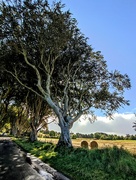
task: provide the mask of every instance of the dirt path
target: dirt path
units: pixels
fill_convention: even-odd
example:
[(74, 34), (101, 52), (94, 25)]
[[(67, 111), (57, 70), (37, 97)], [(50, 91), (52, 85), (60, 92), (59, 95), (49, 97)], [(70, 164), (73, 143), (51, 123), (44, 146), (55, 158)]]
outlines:
[(11, 141), (10, 138), (6, 137), (0, 137), (0, 180), (69, 180), (69, 179), (46, 164), (37, 158), (29, 154), (27, 154), (20, 150), (16, 145), (16, 144)]

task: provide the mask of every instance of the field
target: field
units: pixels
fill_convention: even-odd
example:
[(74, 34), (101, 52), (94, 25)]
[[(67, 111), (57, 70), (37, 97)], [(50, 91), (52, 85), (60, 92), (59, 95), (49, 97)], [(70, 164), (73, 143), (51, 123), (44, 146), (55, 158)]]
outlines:
[[(121, 147), (125, 149), (134, 154), (136, 154), (136, 140), (95, 140), (98, 144), (98, 146), (99, 148), (110, 147), (116, 146), (120, 148)], [(72, 143), (74, 147), (81, 147), (80, 145), (82, 140), (86, 140), (88, 143), (89, 145), (92, 140), (93, 142), (93, 139), (82, 138), (78, 138), (76, 139), (72, 139)], [(41, 141), (51, 142), (55, 144), (58, 142), (58, 139), (48, 138), (44, 139), (46, 138), (39, 138), (40, 142)]]
[[(22, 139), (18, 138), (13, 140), (25, 150), (25, 151), (29, 152), (35, 156), (39, 157), (43, 162), (47, 163), (58, 171), (64, 174), (68, 177), (73, 180), (112, 180), (110, 179), (119, 180), (134, 180), (136, 176), (136, 156), (123, 149), (127, 148), (131, 152), (136, 154), (136, 140), (118, 140), (114, 141), (108, 140), (96, 140), (100, 149), (90, 150), (81, 148), (59, 149), (55, 149), (55, 146), (52, 143), (57, 144), (58, 139), (46, 138), (38, 139), (40, 140), (33, 143), (29, 142), (26, 138)], [(74, 147), (80, 147), (81, 140), (86, 140), (89, 144), (92, 139), (83, 139), (79, 138), (81, 139), (76, 139), (72, 140)], [(113, 148), (107, 148), (113, 146)], [(125, 148), (119, 148), (123, 146)], [(49, 144), (48, 142), (53, 142)]]

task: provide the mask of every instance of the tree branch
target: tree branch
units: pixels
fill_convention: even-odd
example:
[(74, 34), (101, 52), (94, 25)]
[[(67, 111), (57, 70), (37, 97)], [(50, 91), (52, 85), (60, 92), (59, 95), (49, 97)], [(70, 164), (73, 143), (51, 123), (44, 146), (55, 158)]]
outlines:
[(20, 84), (29, 90), (33, 92), (42, 98), (43, 98), (45, 97), (41, 95), (30, 87), (26, 85), (18, 78), (16, 70), (15, 69), (15, 74), (13, 74), (10, 70), (9, 72), (6, 68), (5, 71), (11, 74)]
[(44, 96), (48, 96), (48, 95), (42, 87), (41, 77), (39, 72), (35, 65), (31, 64), (28, 60), (26, 51), (21, 44), (23, 52), (22, 53), (24, 57), (26, 63), (35, 70), (37, 77), (38, 83), (37, 81), (37, 86), (40, 91)]

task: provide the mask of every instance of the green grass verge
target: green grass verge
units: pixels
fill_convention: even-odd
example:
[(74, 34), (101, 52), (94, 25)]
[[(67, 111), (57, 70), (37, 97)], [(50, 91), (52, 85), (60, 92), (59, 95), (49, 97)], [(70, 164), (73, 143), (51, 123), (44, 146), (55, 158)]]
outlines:
[(40, 158), (42, 160), (58, 170), (59, 171), (70, 177), (70, 179), (75, 180), (130, 180), (134, 180), (136, 176), (136, 158), (131, 154), (122, 148), (119, 148), (115, 146), (113, 148), (109, 148), (90, 150), (80, 148), (72, 149), (61, 149), (58, 151), (55, 150), (55, 145), (51, 144), (53, 143), (49, 143), (37, 142), (31, 143), (26, 140), (18, 139), (13, 140), (25, 150)]

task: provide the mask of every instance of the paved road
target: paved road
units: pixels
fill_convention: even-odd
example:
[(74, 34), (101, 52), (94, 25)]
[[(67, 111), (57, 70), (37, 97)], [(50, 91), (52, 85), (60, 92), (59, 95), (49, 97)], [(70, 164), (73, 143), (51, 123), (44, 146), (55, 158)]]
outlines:
[(44, 178), (39, 175), (27, 162), (26, 164), (24, 157), (20, 155), (20, 151), (18, 147), (9, 139), (11, 138), (2, 137), (4, 138), (0, 137), (0, 180), (43, 180)]
[(0, 180), (71, 180), (65, 176), (49, 166), (49, 165), (44, 163), (39, 159), (32, 155), (28, 153), (27, 154), (20, 150), (15, 143), (13, 143), (9, 137), (0, 137)]

